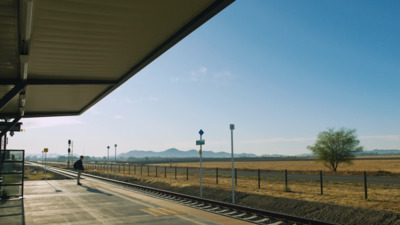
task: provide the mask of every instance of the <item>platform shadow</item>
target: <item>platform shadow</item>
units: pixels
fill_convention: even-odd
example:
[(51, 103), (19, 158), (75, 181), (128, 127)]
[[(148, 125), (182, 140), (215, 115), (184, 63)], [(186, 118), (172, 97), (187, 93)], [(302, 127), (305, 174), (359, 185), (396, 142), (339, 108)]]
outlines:
[(62, 190), (57, 189), (57, 188), (47, 181), (46, 181), (49, 185), (55, 189), (55, 192), (62, 192)]
[(102, 194), (109, 196), (114, 196), (111, 194), (107, 193), (100, 191), (100, 190), (88, 187), (86, 187), (86, 190), (89, 192), (95, 193)]

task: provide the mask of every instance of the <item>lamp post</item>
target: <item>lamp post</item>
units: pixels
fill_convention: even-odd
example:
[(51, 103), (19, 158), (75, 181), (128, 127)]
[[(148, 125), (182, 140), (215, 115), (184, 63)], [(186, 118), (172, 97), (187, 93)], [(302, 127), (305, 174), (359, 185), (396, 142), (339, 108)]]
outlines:
[(107, 178), (109, 178), (109, 152), (110, 146), (107, 146)]
[(231, 136), (231, 155), (232, 171), (232, 204), (235, 204), (235, 199), (234, 182), (234, 162), (233, 145), (233, 131), (235, 128), (234, 124), (230, 124)]
[(116, 158), (117, 144), (114, 145), (115, 149), (115, 156), (114, 169), (115, 175), (114, 179), (116, 179)]

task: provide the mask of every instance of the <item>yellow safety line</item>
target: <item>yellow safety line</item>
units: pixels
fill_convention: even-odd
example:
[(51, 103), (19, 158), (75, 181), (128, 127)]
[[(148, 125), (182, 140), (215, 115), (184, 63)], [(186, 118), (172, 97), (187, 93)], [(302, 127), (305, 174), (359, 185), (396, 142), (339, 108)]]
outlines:
[(155, 213), (151, 212), (151, 210), (149, 209), (139, 209), (142, 211), (150, 214), (154, 216), (162, 216)]

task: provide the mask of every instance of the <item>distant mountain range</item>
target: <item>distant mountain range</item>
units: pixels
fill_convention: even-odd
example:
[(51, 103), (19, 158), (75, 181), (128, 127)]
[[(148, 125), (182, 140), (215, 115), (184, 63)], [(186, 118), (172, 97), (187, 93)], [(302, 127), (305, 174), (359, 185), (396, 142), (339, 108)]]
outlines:
[(378, 149), (374, 149), (376, 150), (367, 151), (363, 151), (356, 154), (358, 156), (366, 156), (383, 155), (400, 155), (400, 150), (396, 150), (394, 149), (390, 150)]
[[(133, 150), (126, 153), (122, 153), (118, 156), (120, 157), (127, 158), (131, 157), (138, 158), (152, 157), (169, 158), (190, 158), (199, 157), (199, 153), (198, 150), (196, 150), (182, 151), (175, 148), (172, 148), (161, 152), (148, 151), (138, 150)], [(203, 151), (203, 157), (208, 158), (227, 158), (232, 157), (230, 153), (223, 152)], [(258, 155), (252, 154), (243, 153), (241, 154), (234, 154), (235, 157), (259, 157)]]
[[(136, 158), (184, 158), (195, 158), (199, 157), (198, 150), (193, 149), (188, 151), (182, 151), (175, 148), (173, 148), (160, 152), (149, 151), (139, 150), (133, 150), (126, 153), (122, 153), (118, 155), (118, 158), (126, 158), (126, 159), (131, 157)], [(400, 155), (400, 150), (394, 149), (374, 149), (376, 150), (365, 151), (355, 154), (358, 156), (381, 156), (396, 155)], [(249, 153), (243, 153), (239, 154), (234, 154), (235, 157), (240, 158), (244, 158), (265, 157), (269, 158), (288, 157), (288, 155), (272, 154), (264, 154), (260, 156), (255, 154)], [(225, 152), (203, 151), (203, 158), (230, 158), (232, 154)], [(66, 156), (55, 153), (49, 153), (46, 158), (56, 158), (60, 156)], [(27, 153), (26, 156), (29, 157), (36, 157), (41, 158), (43, 154), (31, 154)], [(294, 156), (296, 157), (309, 157), (313, 156), (312, 153), (302, 154)]]
[[(133, 150), (126, 153), (121, 153), (118, 157), (127, 158), (131, 157), (138, 158), (147, 158), (145, 157), (154, 158), (190, 158), (199, 157), (198, 150), (181, 151), (175, 148), (173, 148), (160, 152), (149, 151), (137, 150)], [(390, 155), (400, 155), (400, 150), (388, 150), (377, 149), (369, 151), (364, 151), (357, 154), (357, 156)], [(225, 152), (203, 151), (203, 158), (230, 158), (232, 154)], [(243, 153), (239, 154), (234, 154), (235, 157), (245, 158), (262, 157), (288, 157), (287, 155), (273, 154), (265, 154), (260, 156), (255, 154), (249, 153)], [(298, 157), (309, 157), (314, 155), (311, 153), (305, 153), (307, 154), (295, 155)]]

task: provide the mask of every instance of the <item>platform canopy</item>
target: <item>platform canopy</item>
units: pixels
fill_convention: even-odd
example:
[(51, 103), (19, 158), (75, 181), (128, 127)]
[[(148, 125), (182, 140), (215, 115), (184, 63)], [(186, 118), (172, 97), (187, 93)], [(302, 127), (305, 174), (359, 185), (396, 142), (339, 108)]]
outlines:
[(234, 0), (0, 0), (0, 118), (4, 119), (30, 117), (38, 117), (80, 115), (133, 76), (155, 59), (230, 4)]

